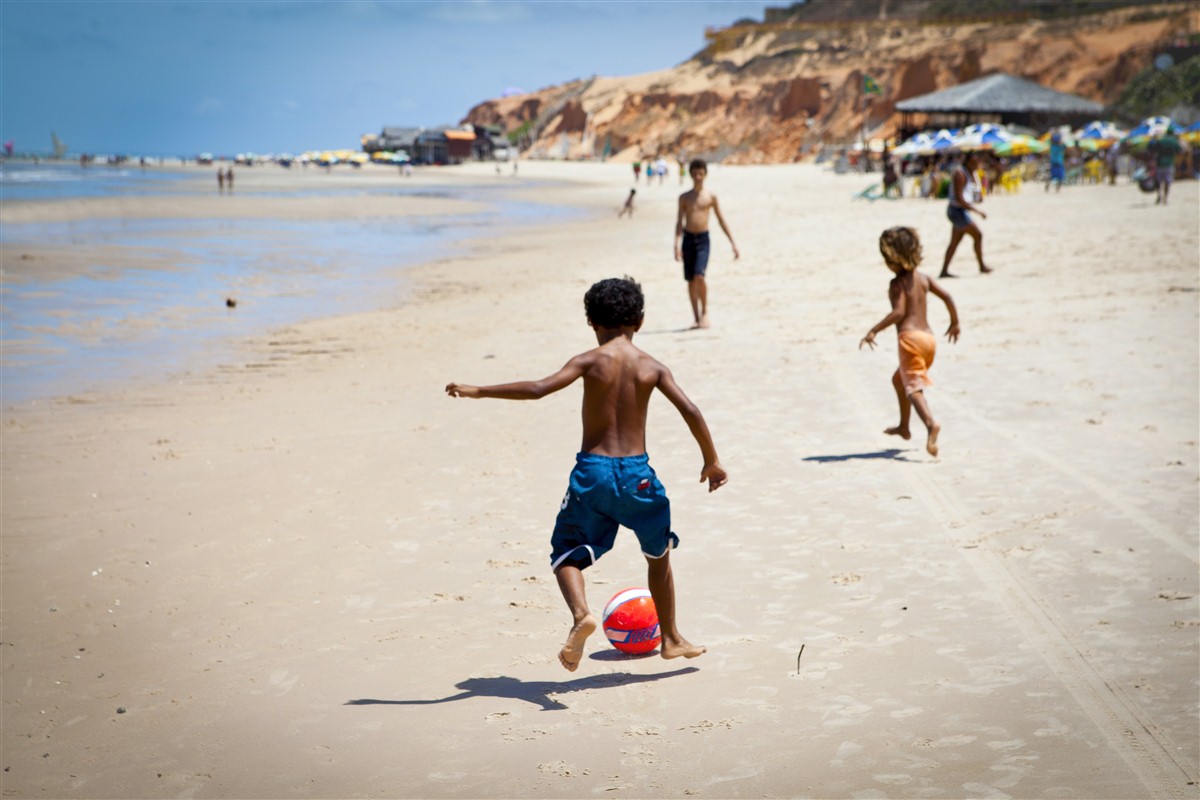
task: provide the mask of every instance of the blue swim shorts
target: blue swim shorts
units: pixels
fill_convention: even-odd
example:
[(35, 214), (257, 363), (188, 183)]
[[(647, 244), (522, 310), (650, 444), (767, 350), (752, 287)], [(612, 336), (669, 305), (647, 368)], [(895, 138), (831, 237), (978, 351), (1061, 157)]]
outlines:
[(1065, 165), (1061, 164), (1051, 164), (1050, 169), (1050, 181), (1062, 183), (1065, 179)]
[(620, 525), (635, 531), (644, 555), (658, 559), (678, 545), (678, 538), (670, 529), (670, 505), (664, 489), (648, 462), (647, 454), (624, 457), (612, 457), (579, 452), (552, 536), (551, 567), (556, 570), (565, 560), (575, 562), (582, 569), (592, 564), (612, 548)]
[(684, 230), (681, 246), (685, 280), (690, 281), (697, 276), (705, 276), (709, 256), (710, 244), (709, 233), (706, 231), (695, 234)]
[(969, 227), (973, 222), (966, 210), (958, 206), (949, 205), (947, 208), (947, 216), (955, 229)]

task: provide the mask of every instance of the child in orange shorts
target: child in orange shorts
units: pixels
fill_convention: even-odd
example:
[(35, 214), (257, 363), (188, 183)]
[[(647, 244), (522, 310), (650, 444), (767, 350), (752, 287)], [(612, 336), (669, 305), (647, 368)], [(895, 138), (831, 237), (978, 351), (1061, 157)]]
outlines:
[(940, 426), (933, 418), (924, 396), (924, 389), (933, 384), (928, 374), (936, 353), (936, 339), (927, 321), (926, 307), (927, 295), (932, 293), (944, 302), (950, 315), (950, 325), (945, 334), (950, 342), (956, 342), (960, 331), (956, 307), (952, 299), (934, 279), (916, 271), (922, 257), (921, 245), (915, 230), (907, 227), (892, 227), (881, 235), (879, 245), (887, 267), (895, 274), (889, 285), (889, 294), (892, 310), (864, 336), (859, 345), (868, 344), (873, 350), (877, 333), (892, 325), (896, 325), (898, 335), (899, 367), (891, 378), (900, 407), (900, 422), (898, 426), (885, 429), (885, 433), (911, 439), (909, 420), (913, 407), (928, 430), (926, 449), (933, 456), (937, 457)]

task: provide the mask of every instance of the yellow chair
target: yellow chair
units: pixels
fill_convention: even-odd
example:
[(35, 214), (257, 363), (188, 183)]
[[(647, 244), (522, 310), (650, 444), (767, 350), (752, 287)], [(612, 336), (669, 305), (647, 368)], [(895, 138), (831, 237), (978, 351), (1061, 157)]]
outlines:
[(1020, 191), (1022, 182), (1021, 169), (1017, 166), (1004, 172), (1000, 177), (999, 186), (1005, 193), (1014, 194)]
[(1097, 184), (1101, 182), (1103, 166), (1102, 160), (1094, 159), (1085, 163), (1083, 169), (1084, 175), (1084, 179), (1089, 183)]

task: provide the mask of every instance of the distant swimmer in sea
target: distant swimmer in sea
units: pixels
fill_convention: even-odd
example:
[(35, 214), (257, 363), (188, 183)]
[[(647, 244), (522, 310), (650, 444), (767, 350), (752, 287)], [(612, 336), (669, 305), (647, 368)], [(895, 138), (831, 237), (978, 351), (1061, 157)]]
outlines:
[(632, 219), (634, 208), (634, 201), (636, 193), (636, 189), (631, 189), (629, 194), (622, 208), (618, 214), (618, 218), (627, 215)]
[(601, 623), (587, 605), (583, 572), (612, 548), (621, 525), (633, 530), (648, 566), (647, 582), (659, 617), (662, 659), (694, 658), (706, 652), (706, 647), (693, 644), (682, 636), (676, 623), (674, 582), (669, 554), (680, 543), (671, 526), (671, 505), (646, 453), (646, 421), (651, 396), (657, 390), (679, 410), (704, 458), (699, 480), (713, 492), (728, 482), (702, 413), (677, 384), (668, 368), (633, 344), (632, 339), (644, 322), (644, 294), (634, 280), (612, 278), (595, 283), (583, 297), (588, 324), (594, 331), (598, 346), (569, 360), (559, 371), (543, 379), (488, 386), (449, 383), (445, 390), (451, 397), (537, 400), (582, 380), (582, 440), (551, 538), (550, 565), (572, 617), (572, 625), (557, 658), (567, 671), (576, 671), (583, 657), (585, 642)]
[(694, 319), (693, 329), (709, 328), (706, 275), (709, 253), (709, 212), (715, 213), (718, 223), (730, 242), (735, 260), (739, 258), (740, 254), (721, 212), (716, 195), (706, 189), (707, 164), (703, 159), (693, 159), (689, 165), (689, 172), (694, 184), (691, 190), (680, 195), (675, 232), (674, 259), (682, 262)]
[(934, 458), (939, 454), (938, 439), (941, 427), (934, 419), (923, 391), (932, 384), (928, 371), (934, 360), (937, 342), (927, 320), (927, 294), (932, 293), (944, 302), (949, 313), (950, 323), (945, 335), (952, 342), (956, 342), (960, 332), (956, 306), (951, 298), (935, 280), (916, 271), (922, 256), (920, 241), (915, 230), (907, 227), (895, 227), (885, 231), (880, 237), (879, 246), (887, 267), (895, 274), (889, 285), (889, 299), (893, 308), (881, 321), (872, 327), (859, 343), (859, 350), (865, 344), (874, 350), (876, 334), (893, 325), (897, 327), (899, 367), (892, 375), (892, 384), (898, 399), (900, 415), (899, 425), (884, 430), (887, 435), (897, 435), (906, 440), (911, 438), (909, 423), (913, 408), (928, 430), (926, 449)]

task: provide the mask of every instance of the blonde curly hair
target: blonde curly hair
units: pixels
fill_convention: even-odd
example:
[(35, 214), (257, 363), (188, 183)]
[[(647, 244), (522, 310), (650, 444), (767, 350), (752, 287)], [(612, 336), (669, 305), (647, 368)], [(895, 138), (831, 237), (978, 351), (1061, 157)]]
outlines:
[(922, 249), (919, 238), (914, 228), (899, 226), (887, 229), (881, 234), (879, 242), (880, 251), (887, 264), (908, 271), (914, 271), (922, 259)]

